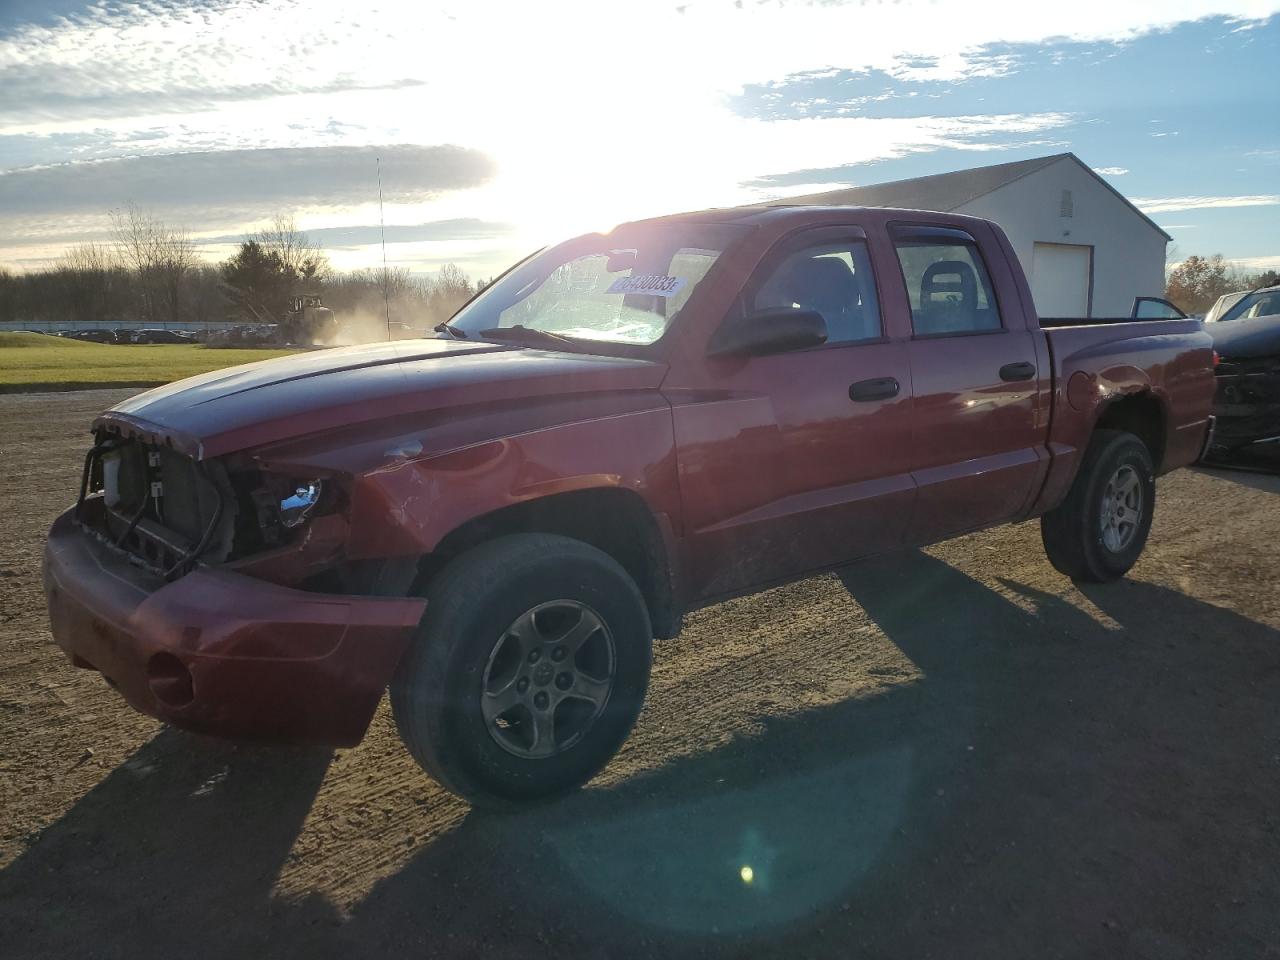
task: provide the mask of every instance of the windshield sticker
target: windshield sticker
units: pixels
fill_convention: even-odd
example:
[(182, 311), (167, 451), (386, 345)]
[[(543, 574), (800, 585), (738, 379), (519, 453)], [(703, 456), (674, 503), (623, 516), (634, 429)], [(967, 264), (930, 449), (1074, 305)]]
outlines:
[(642, 294), (666, 298), (673, 297), (685, 286), (686, 282), (684, 278), (654, 275), (641, 275), (616, 279), (605, 293)]

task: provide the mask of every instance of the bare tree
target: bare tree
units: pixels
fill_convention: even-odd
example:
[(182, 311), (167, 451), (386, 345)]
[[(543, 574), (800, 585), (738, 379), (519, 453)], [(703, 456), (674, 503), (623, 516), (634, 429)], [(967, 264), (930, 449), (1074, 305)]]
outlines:
[(454, 263), (446, 263), (440, 269), (431, 286), (431, 306), (434, 319), (438, 321), (447, 319), (475, 293), (475, 288), (464, 271)]
[(198, 265), (188, 272), (184, 280), (187, 315), (192, 320), (203, 323), (225, 319), (226, 307), (222, 293), (221, 273), (218, 267), (205, 263)]
[(11, 321), (20, 319), (18, 306), (22, 287), (21, 280), (5, 267), (0, 264), (0, 321)]
[(59, 277), (59, 285), (63, 307), (73, 319), (80, 321), (112, 319), (121, 314), (128, 281), (113, 249), (105, 245), (90, 243), (69, 248), (52, 269)]
[(59, 260), (59, 265), (78, 272), (106, 273), (120, 266), (120, 261), (116, 250), (106, 244), (84, 243), (67, 249)]
[(407, 268), (398, 267), (378, 268), (376, 272), (384, 295), (394, 301), (408, 299), (414, 296), (418, 288), (416, 281)]
[(123, 260), (137, 274), (143, 297), (143, 311), (149, 320), (177, 319), (180, 313), (184, 275), (197, 263), (195, 247), (185, 228), (171, 228), (155, 217), (131, 203), (126, 209), (111, 211), (112, 234)]
[(298, 229), (292, 216), (277, 214), (269, 227), (259, 231), (251, 237), (265, 252), (276, 254), (287, 273), (297, 278), (297, 283), (304, 286), (312, 282), (325, 279), (331, 272), (329, 261), (322, 249), (310, 239), (308, 235)]

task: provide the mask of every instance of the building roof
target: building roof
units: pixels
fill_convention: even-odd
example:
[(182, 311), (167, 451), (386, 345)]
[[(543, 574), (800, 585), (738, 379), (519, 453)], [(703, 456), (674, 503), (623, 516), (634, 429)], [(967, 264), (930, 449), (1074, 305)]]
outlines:
[(1025, 160), (961, 170), (940, 174), (788, 198), (778, 203), (809, 205), (840, 205), (902, 208), (950, 212), (1013, 182), (1068, 158), (1083, 169), (1168, 240), (1173, 238), (1111, 185), (1072, 153), (1068, 152)]

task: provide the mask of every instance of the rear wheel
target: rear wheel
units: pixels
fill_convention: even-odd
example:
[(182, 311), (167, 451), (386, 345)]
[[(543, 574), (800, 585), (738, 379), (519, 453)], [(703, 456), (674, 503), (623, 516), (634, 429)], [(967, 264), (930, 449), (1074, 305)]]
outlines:
[(1087, 448), (1069, 494), (1060, 506), (1041, 517), (1042, 537), (1048, 558), (1056, 569), (1077, 581), (1098, 583), (1119, 579), (1135, 564), (1143, 549), (1150, 529), (1155, 503), (1154, 467), (1148, 449), (1136, 436), (1123, 431), (1097, 430)]
[(648, 683), (652, 637), (647, 610), (636, 584), (612, 558), (587, 544), (560, 536), (528, 534), (500, 538), (456, 558), (431, 584), (423, 625), (391, 684), (392, 709), (403, 741), (422, 766), (445, 787), (478, 805), (507, 808), (548, 799), (580, 786), (605, 766), (626, 738), (639, 712)]

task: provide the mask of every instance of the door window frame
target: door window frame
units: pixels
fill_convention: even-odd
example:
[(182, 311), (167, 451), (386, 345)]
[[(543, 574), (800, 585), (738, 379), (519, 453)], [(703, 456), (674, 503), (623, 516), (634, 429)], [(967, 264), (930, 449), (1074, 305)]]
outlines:
[[(1188, 319), (1188, 315), (1178, 306), (1165, 298), (1152, 296), (1140, 296), (1135, 298), (1131, 311), (1131, 320), (1169, 320)], [(1176, 316), (1150, 317), (1140, 317), (1141, 303), (1154, 303), (1163, 305), (1175, 312)]]
[[(948, 338), (997, 335), (1011, 332), (1005, 321), (1005, 309), (999, 298), (991, 270), (978, 239), (966, 230), (953, 226), (906, 221), (894, 221), (886, 224), (889, 242), (898, 270), (908, 312), (912, 340), (932, 340)], [(989, 303), (994, 306), (1000, 325), (994, 328), (928, 333), (917, 333), (915, 326), (915, 311), (911, 305), (911, 291), (906, 277), (902, 259), (898, 254), (898, 240), (905, 231), (915, 234), (908, 239), (956, 241), (972, 249), (975, 261), (980, 264), (986, 276), (985, 290)]]
[(861, 225), (831, 225), (800, 227), (780, 237), (759, 260), (728, 313), (717, 327), (717, 334), (721, 327), (745, 316), (747, 308), (776, 268), (790, 256), (807, 247), (844, 242), (862, 243), (875, 294), (880, 333), (878, 337), (855, 340), (841, 340), (785, 352), (789, 354), (801, 354), (816, 351), (867, 346), (891, 342), (887, 327), (882, 284), (874, 262), (875, 256), (865, 229)]

